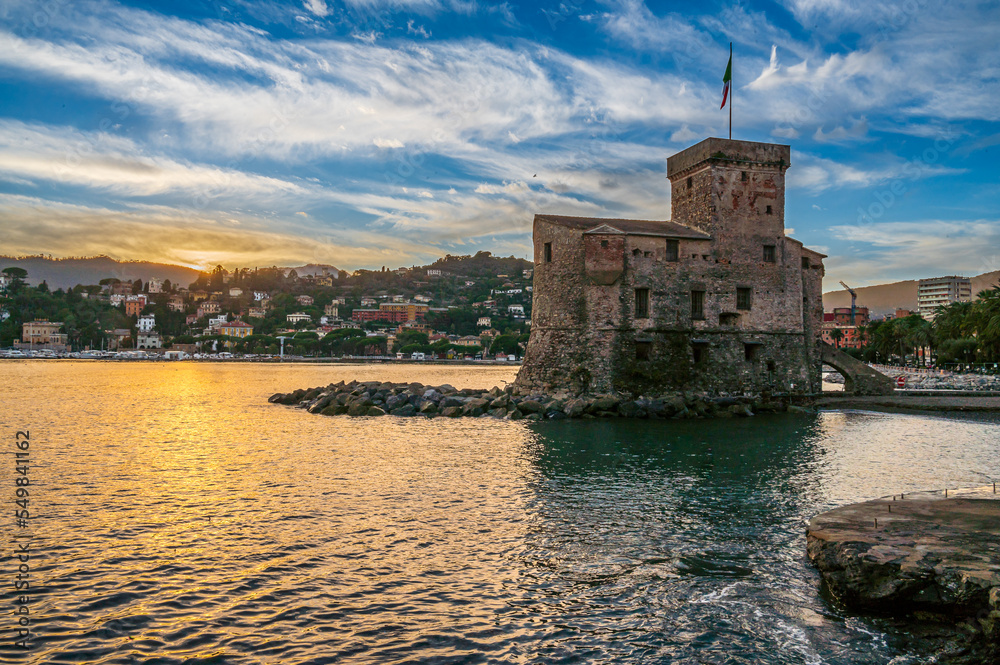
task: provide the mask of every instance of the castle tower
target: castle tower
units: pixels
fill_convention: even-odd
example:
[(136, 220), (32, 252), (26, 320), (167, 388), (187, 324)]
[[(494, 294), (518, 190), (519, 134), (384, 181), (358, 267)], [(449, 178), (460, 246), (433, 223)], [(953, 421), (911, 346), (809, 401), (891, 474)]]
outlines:
[(710, 138), (667, 159), (672, 191), (672, 220), (657, 221), (536, 215), (533, 230), (535, 257), (532, 327), (525, 359), (514, 386), (519, 392), (662, 394), (674, 391), (702, 391), (710, 394), (809, 393), (820, 391), (823, 255), (784, 235), (785, 170), (790, 166), (790, 146)]
[(785, 171), (790, 165), (790, 147), (786, 145), (709, 138), (668, 158), (668, 177), (671, 182), (671, 203), (672, 221), (699, 229), (716, 239), (714, 258), (730, 263), (758, 263), (764, 254), (780, 247), (784, 232)]

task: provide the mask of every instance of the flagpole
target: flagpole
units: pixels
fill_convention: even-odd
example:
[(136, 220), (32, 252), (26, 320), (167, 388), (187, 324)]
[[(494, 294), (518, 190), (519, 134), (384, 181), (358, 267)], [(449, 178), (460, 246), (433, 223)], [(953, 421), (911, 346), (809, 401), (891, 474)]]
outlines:
[[(730, 79), (729, 102), (729, 139), (732, 140), (732, 105), (733, 91), (734, 87)], [(730, 44), (730, 62), (732, 62), (733, 51), (732, 42)]]

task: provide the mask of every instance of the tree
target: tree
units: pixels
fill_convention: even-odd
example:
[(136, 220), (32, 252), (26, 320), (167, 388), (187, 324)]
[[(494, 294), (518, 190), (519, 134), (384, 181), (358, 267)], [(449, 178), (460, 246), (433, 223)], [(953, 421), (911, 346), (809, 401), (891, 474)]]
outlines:
[(840, 341), (843, 339), (844, 335), (843, 331), (839, 328), (834, 328), (830, 334), (831, 339), (835, 342), (835, 347), (839, 349), (840, 345)]

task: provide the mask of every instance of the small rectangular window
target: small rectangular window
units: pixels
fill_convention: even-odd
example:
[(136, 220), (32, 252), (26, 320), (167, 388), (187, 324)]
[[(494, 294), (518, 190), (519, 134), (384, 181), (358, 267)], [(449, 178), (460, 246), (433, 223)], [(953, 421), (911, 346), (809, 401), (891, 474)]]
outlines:
[(707, 361), (708, 355), (708, 344), (702, 343), (694, 343), (692, 346), (692, 353), (694, 364), (701, 364)]
[(763, 262), (774, 263), (776, 262), (776, 245), (763, 245)]
[(635, 318), (649, 318), (649, 288), (635, 288)]
[(771, 205), (767, 205), (766, 208), (766, 214), (769, 215), (773, 214), (773, 210)]
[(651, 357), (652, 343), (647, 341), (640, 341), (635, 343), (636, 360), (647, 360)]
[(679, 259), (679, 240), (668, 240), (666, 242), (666, 261), (671, 262), (677, 262)]
[(687, 184), (687, 188), (690, 189), (693, 187), (693, 179), (692, 177), (688, 177), (686, 182)]
[(744, 343), (744, 353), (746, 361), (751, 362), (755, 359), (758, 345), (754, 344)]
[(543, 248), (544, 262), (547, 263), (552, 262), (552, 244), (553, 243), (549, 242), (544, 244)]
[(705, 320), (704, 309), (704, 303), (705, 291), (699, 290), (691, 290), (691, 314), (692, 320)]
[(748, 175), (746, 171), (742, 171), (741, 174), (741, 181), (743, 182), (747, 182), (748, 180)]
[(601, 246), (602, 248), (606, 248), (610, 245), (609, 244), (608, 240), (601, 240)]
[(804, 269), (809, 269), (810, 267), (810, 261), (808, 257), (802, 257), (801, 260), (801, 267)]
[(751, 310), (752, 289), (747, 287), (737, 287), (737, 293), (736, 306), (737, 310)]

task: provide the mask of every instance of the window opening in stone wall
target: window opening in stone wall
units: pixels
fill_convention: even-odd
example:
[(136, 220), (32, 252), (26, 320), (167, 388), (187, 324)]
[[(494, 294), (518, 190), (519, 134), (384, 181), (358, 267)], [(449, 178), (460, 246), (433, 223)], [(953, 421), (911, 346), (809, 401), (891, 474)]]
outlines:
[(747, 287), (738, 287), (737, 290), (736, 306), (737, 310), (751, 310), (752, 289)]
[(763, 245), (763, 258), (764, 262), (775, 263), (776, 261), (776, 245)]
[(635, 318), (649, 318), (649, 288), (635, 288)]
[(748, 180), (748, 175), (746, 171), (742, 171), (741, 174), (741, 181), (743, 182), (747, 182)]
[(720, 314), (720, 325), (724, 326), (737, 325), (739, 322), (740, 315), (736, 313), (729, 312)]
[(635, 257), (639, 257), (641, 254), (642, 253), (640, 249), (637, 248), (633, 250), (632, 255)]
[(768, 362), (767, 360), (767, 371), (771, 373), (775, 371), (776, 367), (775, 363), (773, 360), (769, 360)]
[(708, 361), (708, 344), (702, 343), (694, 343), (692, 346), (692, 353), (694, 364), (701, 364)]
[(772, 215), (773, 213), (773, 209), (771, 205), (767, 205), (766, 208), (766, 214), (768, 215)]
[(639, 341), (635, 343), (636, 360), (641, 360), (639, 361), (647, 360), (651, 357), (652, 343), (647, 341)]
[(691, 290), (691, 315), (693, 320), (704, 320), (704, 301), (705, 291), (699, 290)]
[(668, 240), (666, 242), (666, 260), (670, 262), (677, 262), (679, 259), (679, 240)]
[(801, 260), (801, 267), (804, 269), (809, 269), (810, 267), (810, 259), (807, 257), (802, 257)]
[(547, 243), (544, 243), (543, 250), (544, 262), (548, 263), (552, 261), (552, 246), (551, 242)]
[(601, 247), (603, 248), (607, 248), (609, 245), (608, 241), (606, 240), (601, 240)]
[(757, 353), (758, 344), (750, 343), (744, 343), (744, 355), (746, 361), (751, 362), (755, 360)]
[(693, 179), (692, 177), (688, 177), (686, 182), (687, 184), (687, 188), (690, 189), (693, 187)]

